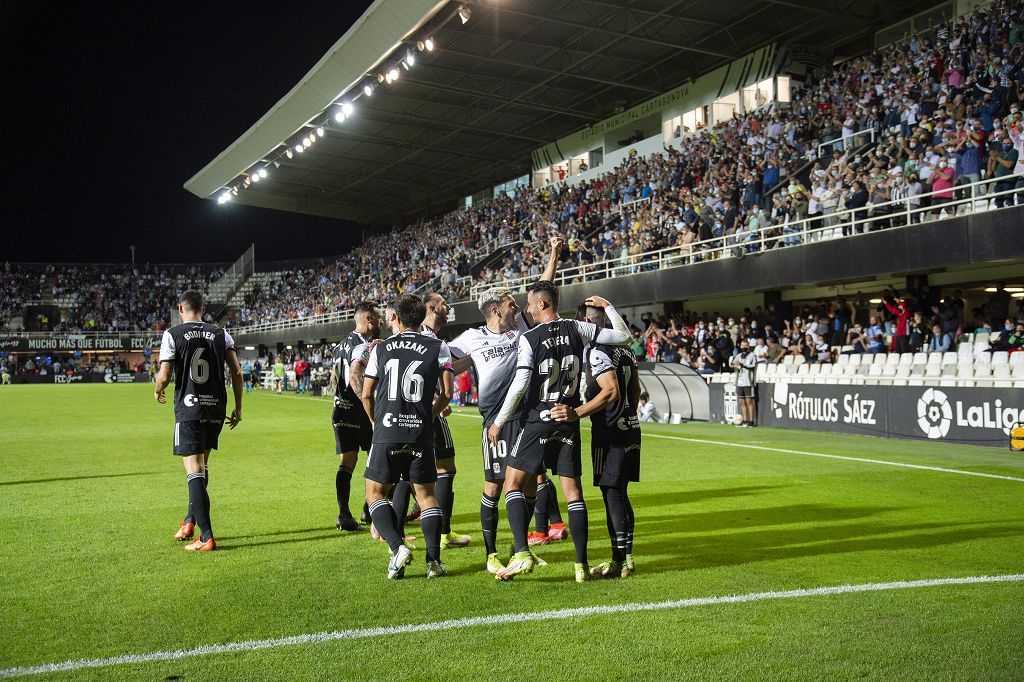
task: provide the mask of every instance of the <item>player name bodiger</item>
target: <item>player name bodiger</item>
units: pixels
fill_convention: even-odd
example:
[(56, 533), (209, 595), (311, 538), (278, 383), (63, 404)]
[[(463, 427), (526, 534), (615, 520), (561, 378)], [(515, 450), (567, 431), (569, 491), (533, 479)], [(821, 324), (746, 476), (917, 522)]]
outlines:
[(426, 353), (426, 346), (417, 342), (409, 340), (399, 339), (387, 342), (387, 347), (388, 351), (401, 349), (404, 350), (410, 350), (422, 354)]
[(201, 330), (194, 331), (189, 331), (184, 333), (183, 336), (184, 339), (189, 340), (201, 337), (211, 341), (215, 339), (215, 334), (213, 333)]
[(566, 335), (560, 335), (558, 336), (554, 336), (548, 339), (542, 341), (541, 344), (544, 348), (550, 348), (556, 345), (570, 345), (569, 337)]

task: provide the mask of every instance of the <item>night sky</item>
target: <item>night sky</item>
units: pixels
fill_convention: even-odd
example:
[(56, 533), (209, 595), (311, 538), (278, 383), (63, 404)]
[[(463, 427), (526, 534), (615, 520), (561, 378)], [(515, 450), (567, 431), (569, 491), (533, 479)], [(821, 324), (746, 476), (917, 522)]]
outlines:
[(4, 56), (2, 89), (7, 121), (3, 224), (0, 240), (0, 261), (127, 262), (133, 243), (139, 262), (203, 262), (235, 260), (250, 243), (255, 241), (257, 261), (339, 254), (361, 239), (358, 224), (198, 199), (183, 188), (184, 183), (253, 124), (311, 68), (371, 3), (367, 0), (337, 2), (265, 3), (4, 3), (0, 16)]

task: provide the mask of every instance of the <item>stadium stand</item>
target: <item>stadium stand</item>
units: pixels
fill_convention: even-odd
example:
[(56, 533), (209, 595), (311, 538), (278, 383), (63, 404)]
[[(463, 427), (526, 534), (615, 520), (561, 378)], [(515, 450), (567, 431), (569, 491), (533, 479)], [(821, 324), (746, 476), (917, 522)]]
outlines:
[(552, 231), (570, 237), (570, 248), (563, 255), (562, 282), (586, 281), (662, 267), (735, 256), (1013, 205), (1020, 200), (1022, 161), (1001, 165), (989, 155), (1022, 158), (1020, 91), (1021, 51), (1010, 44), (1020, 17), (1020, 3), (998, 3), (995, 11), (982, 10), (812, 75), (784, 107), (768, 101), (749, 113), (708, 128), (684, 129), (660, 152), (645, 158), (634, 152), (612, 170), (576, 176), (538, 188), (523, 187), (499, 198), (382, 236), (376, 235), (350, 254), (309, 267), (264, 274), (246, 290), (231, 323), (244, 326), (332, 314), (364, 299), (383, 300), (399, 292), (430, 286), (454, 301), (475, 297), (484, 287), (500, 282), (518, 290), (539, 273), (544, 255), (538, 245)]

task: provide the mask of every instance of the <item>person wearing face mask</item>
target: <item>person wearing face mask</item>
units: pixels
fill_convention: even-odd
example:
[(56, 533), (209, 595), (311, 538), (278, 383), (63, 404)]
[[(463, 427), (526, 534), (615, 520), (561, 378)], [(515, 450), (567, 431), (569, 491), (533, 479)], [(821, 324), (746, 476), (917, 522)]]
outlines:
[(995, 188), (996, 195), (995, 204), (997, 208), (1013, 205), (1013, 195), (1009, 193), (1014, 187), (1015, 181), (1012, 177), (1013, 171), (1017, 163), (1019, 156), (1018, 150), (1014, 148), (1013, 142), (1010, 137), (1004, 137), (1000, 142), (1000, 146), (990, 151), (989, 168), (989, 177), (996, 179)]
[(941, 205), (950, 202), (953, 198), (952, 193), (953, 177), (954, 173), (953, 169), (949, 167), (944, 157), (938, 163), (934, 171), (929, 178), (930, 190), (933, 193), (931, 197), (931, 206), (937, 208), (932, 213), (933, 217), (939, 217), (941, 214)]

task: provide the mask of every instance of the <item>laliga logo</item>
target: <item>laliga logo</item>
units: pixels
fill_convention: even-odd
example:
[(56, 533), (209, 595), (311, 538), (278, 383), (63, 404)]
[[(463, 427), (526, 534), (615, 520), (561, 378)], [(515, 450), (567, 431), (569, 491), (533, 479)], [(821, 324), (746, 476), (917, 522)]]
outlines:
[(393, 423), (393, 418), (391, 413), (385, 413), (382, 419), (382, 423), (384, 427), (391, 427)]
[(919, 399), (917, 403), (918, 425), (929, 439), (938, 439), (946, 436), (952, 422), (952, 409), (948, 401), (946, 394), (939, 390), (932, 388), (928, 388)]
[(184, 398), (184, 403), (187, 407), (191, 407), (197, 404), (197, 397), (193, 394), (186, 394)]

